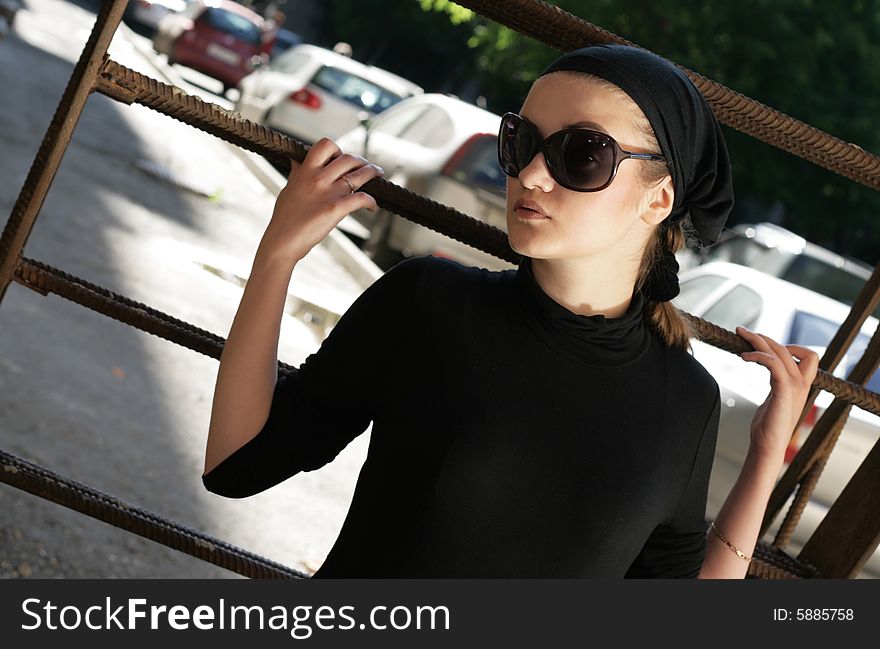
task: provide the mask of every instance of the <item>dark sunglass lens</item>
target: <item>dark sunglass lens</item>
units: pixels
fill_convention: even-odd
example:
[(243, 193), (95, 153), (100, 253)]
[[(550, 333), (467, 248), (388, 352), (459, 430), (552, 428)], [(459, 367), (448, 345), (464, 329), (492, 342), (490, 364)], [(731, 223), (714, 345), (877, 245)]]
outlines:
[(506, 174), (514, 177), (518, 176), (521, 170), (530, 163), (536, 152), (536, 143), (535, 136), (528, 124), (523, 120), (515, 116), (506, 116), (502, 122), (499, 137), (499, 163)]
[(610, 179), (614, 164), (615, 147), (612, 141), (598, 133), (580, 131), (561, 134), (559, 139), (551, 147), (552, 165), (568, 184), (583, 189), (593, 189), (603, 186)]
[(502, 121), (499, 132), (498, 152), (499, 164), (504, 173), (510, 176), (516, 177), (519, 172), (517, 153), (517, 131), (520, 130), (516, 121), (510, 117), (505, 117)]

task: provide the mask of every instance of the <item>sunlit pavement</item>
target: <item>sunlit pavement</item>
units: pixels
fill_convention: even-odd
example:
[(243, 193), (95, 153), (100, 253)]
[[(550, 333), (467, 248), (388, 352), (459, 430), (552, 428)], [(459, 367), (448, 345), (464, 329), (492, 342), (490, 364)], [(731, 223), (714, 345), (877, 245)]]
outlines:
[[(0, 309), (0, 447), (127, 501), (306, 572), (318, 568), (341, 526), (369, 438), (366, 432), (322, 470), (303, 474), (248, 500), (227, 500), (205, 492), (200, 480), (217, 362), (53, 296), (44, 297), (13, 282)], [(47, 263), (224, 337), (228, 333), (254, 253), (271, 214), (275, 198), (226, 143), (145, 108), (124, 105), (93, 92), (23, 254)], [(0, 205), (5, 223), (94, 20), (98, 0), (29, 0), (16, 19), (15, 28), (0, 41), (0, 151)], [(0, 485), (0, 577), (229, 577), (233, 574), (4, 485)], [(364, 288), (323, 245), (315, 248), (294, 272), (291, 289), (345, 306)], [(318, 346), (323, 332), (306, 318), (284, 317), (279, 352), (281, 360), (296, 365)], [(159, 75), (134, 34), (123, 25), (109, 48), (112, 59), (158, 79)], [(230, 103), (191, 83), (210, 85), (185, 70), (178, 70), (189, 87), (210, 101)]]

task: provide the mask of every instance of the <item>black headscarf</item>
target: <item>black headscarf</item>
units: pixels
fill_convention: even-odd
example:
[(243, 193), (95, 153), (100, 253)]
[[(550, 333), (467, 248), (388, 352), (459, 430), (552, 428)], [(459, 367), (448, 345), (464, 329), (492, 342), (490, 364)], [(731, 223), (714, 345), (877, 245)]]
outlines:
[(570, 70), (586, 72), (611, 82), (630, 96), (643, 112), (651, 125), (668, 164), (675, 191), (674, 205), (667, 221), (673, 223), (687, 216), (699, 234), (703, 246), (716, 242), (732, 208), (734, 201), (729, 157), (720, 126), (706, 100), (686, 75), (670, 62), (648, 51), (630, 46), (610, 44), (585, 47), (562, 55), (541, 72), (540, 76), (559, 70)]

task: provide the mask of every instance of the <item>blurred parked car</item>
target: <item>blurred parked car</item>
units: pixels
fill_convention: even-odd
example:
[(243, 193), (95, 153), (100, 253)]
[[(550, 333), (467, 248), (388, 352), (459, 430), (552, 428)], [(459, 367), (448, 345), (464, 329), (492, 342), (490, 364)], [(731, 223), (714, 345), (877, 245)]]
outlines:
[(169, 15), (162, 19), (153, 38), (153, 46), (156, 51), (167, 55), (169, 64), (180, 63), (221, 81), (225, 91), (234, 86), (244, 77), (268, 59), (267, 44), (263, 40), (264, 21), (259, 15), (239, 4), (228, 0), (193, 0), (182, 12)]
[(238, 86), (240, 94), (235, 107), (245, 118), (261, 123), (311, 144), (324, 137), (335, 138), (357, 125), (361, 114), (372, 115), (382, 112), (407, 97), (424, 92), (419, 86), (403, 78), (381, 69), (363, 64), (328, 50), (307, 44), (301, 44), (290, 48), (274, 61), (242, 79)]
[[(501, 117), (451, 96), (429, 93), (403, 101), (368, 124), (363, 124), (340, 137), (336, 142), (344, 151), (365, 157), (385, 169), (385, 178), (433, 200), (452, 207), (506, 231), (506, 179), (497, 162), (497, 135)], [(465, 264), (496, 270), (514, 268), (511, 264), (422, 226), (382, 210), (375, 215), (362, 209), (351, 216), (371, 230), (365, 249), (381, 267), (388, 268), (404, 257), (427, 254), (451, 258)]]
[[(820, 357), (851, 309), (845, 304), (762, 272), (728, 262), (710, 262), (680, 274), (681, 293), (672, 301), (677, 307), (731, 331), (739, 324), (784, 344), (795, 344), (813, 348)], [(757, 408), (769, 394), (769, 371), (763, 367), (693, 338), (694, 357), (708, 369), (720, 386), (722, 406), (721, 420), (710, 489), (709, 508), (712, 518), (716, 515), (738, 476), (748, 449), (751, 421)], [(880, 436), (880, 417), (854, 406), (792, 538), (793, 547), (801, 548)], [(844, 359), (835, 370), (835, 375), (845, 378), (862, 354), (878, 325), (877, 318), (869, 316)], [(801, 430), (793, 437), (786, 455), (786, 463), (790, 461), (814, 424), (833, 400), (833, 395), (823, 391), (819, 395)], [(880, 553), (875, 553), (864, 569), (874, 576), (880, 575)], [(867, 389), (880, 392), (880, 372), (870, 379)], [(784, 510), (771, 529), (774, 533), (784, 515)]]
[(0, 0), (0, 37), (4, 36), (13, 26), (17, 12), (21, 7), (20, 0)]
[[(750, 267), (822, 294), (851, 306), (873, 271), (871, 267), (859, 261), (847, 258), (815, 244), (786, 229), (771, 223), (738, 225), (725, 232), (719, 243), (708, 249), (704, 261), (726, 261)], [(873, 315), (880, 318), (880, 306)]]
[(159, 22), (166, 16), (170, 14), (182, 12), (192, 0), (130, 0), (129, 7), (126, 12), (126, 18), (154, 30), (158, 28)]

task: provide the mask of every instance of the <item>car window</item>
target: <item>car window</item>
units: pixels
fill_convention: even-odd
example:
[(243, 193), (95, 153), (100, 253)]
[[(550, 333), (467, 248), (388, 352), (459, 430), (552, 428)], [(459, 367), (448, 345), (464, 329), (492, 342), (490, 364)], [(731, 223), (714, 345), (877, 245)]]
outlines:
[(411, 123), (408, 128), (401, 133), (401, 137), (417, 144), (430, 148), (440, 148), (449, 142), (454, 132), (454, 127), (451, 119), (443, 109), (436, 107), (431, 107), (421, 115), (417, 121)]
[[(870, 337), (863, 333), (856, 337), (851, 345), (844, 359), (845, 373), (847, 377), (864, 353), (870, 341)], [(875, 372), (869, 379), (865, 386), (868, 389), (875, 392), (880, 392), (880, 373)]]
[(233, 36), (238, 39), (248, 43), (260, 45), (262, 34), (260, 28), (245, 17), (221, 8), (213, 7), (208, 7), (198, 20), (217, 30)]
[(430, 107), (423, 105), (418, 105), (399, 110), (397, 110), (394, 114), (378, 118), (374, 126), (371, 130), (397, 137), (404, 131), (426, 111)]
[(689, 313), (712, 292), (728, 279), (723, 276), (706, 274), (691, 278), (680, 283), (680, 294), (673, 299), (673, 304), (678, 308)]
[(817, 316), (811, 313), (800, 311), (795, 311), (791, 326), (787, 344), (793, 344), (805, 346), (814, 346), (827, 347), (840, 327), (841, 323)]
[(275, 60), (271, 63), (271, 68), (280, 72), (289, 73), (294, 73), (300, 70), (308, 61), (310, 57), (307, 53), (295, 50), (288, 50), (282, 54)]
[(821, 260), (803, 255), (798, 255), (781, 275), (782, 279), (825, 295), (848, 305), (852, 306), (864, 285), (864, 279), (849, 272)]
[(752, 327), (756, 321), (761, 312), (763, 301), (756, 292), (742, 285), (738, 285), (723, 296), (704, 313), (703, 318), (719, 326), (731, 331), (735, 330), (736, 326)]
[(312, 79), (312, 84), (358, 107), (377, 113), (382, 111), (399, 102), (403, 98), (374, 83), (352, 73), (330, 66), (323, 66)]
[(497, 154), (497, 135), (478, 135), (468, 140), (462, 147), (463, 151), (456, 160), (454, 155), (452, 168), (447, 171), (448, 175), (466, 184), (484, 188), (500, 196), (504, 196), (506, 189), (506, 177), (499, 166)]

